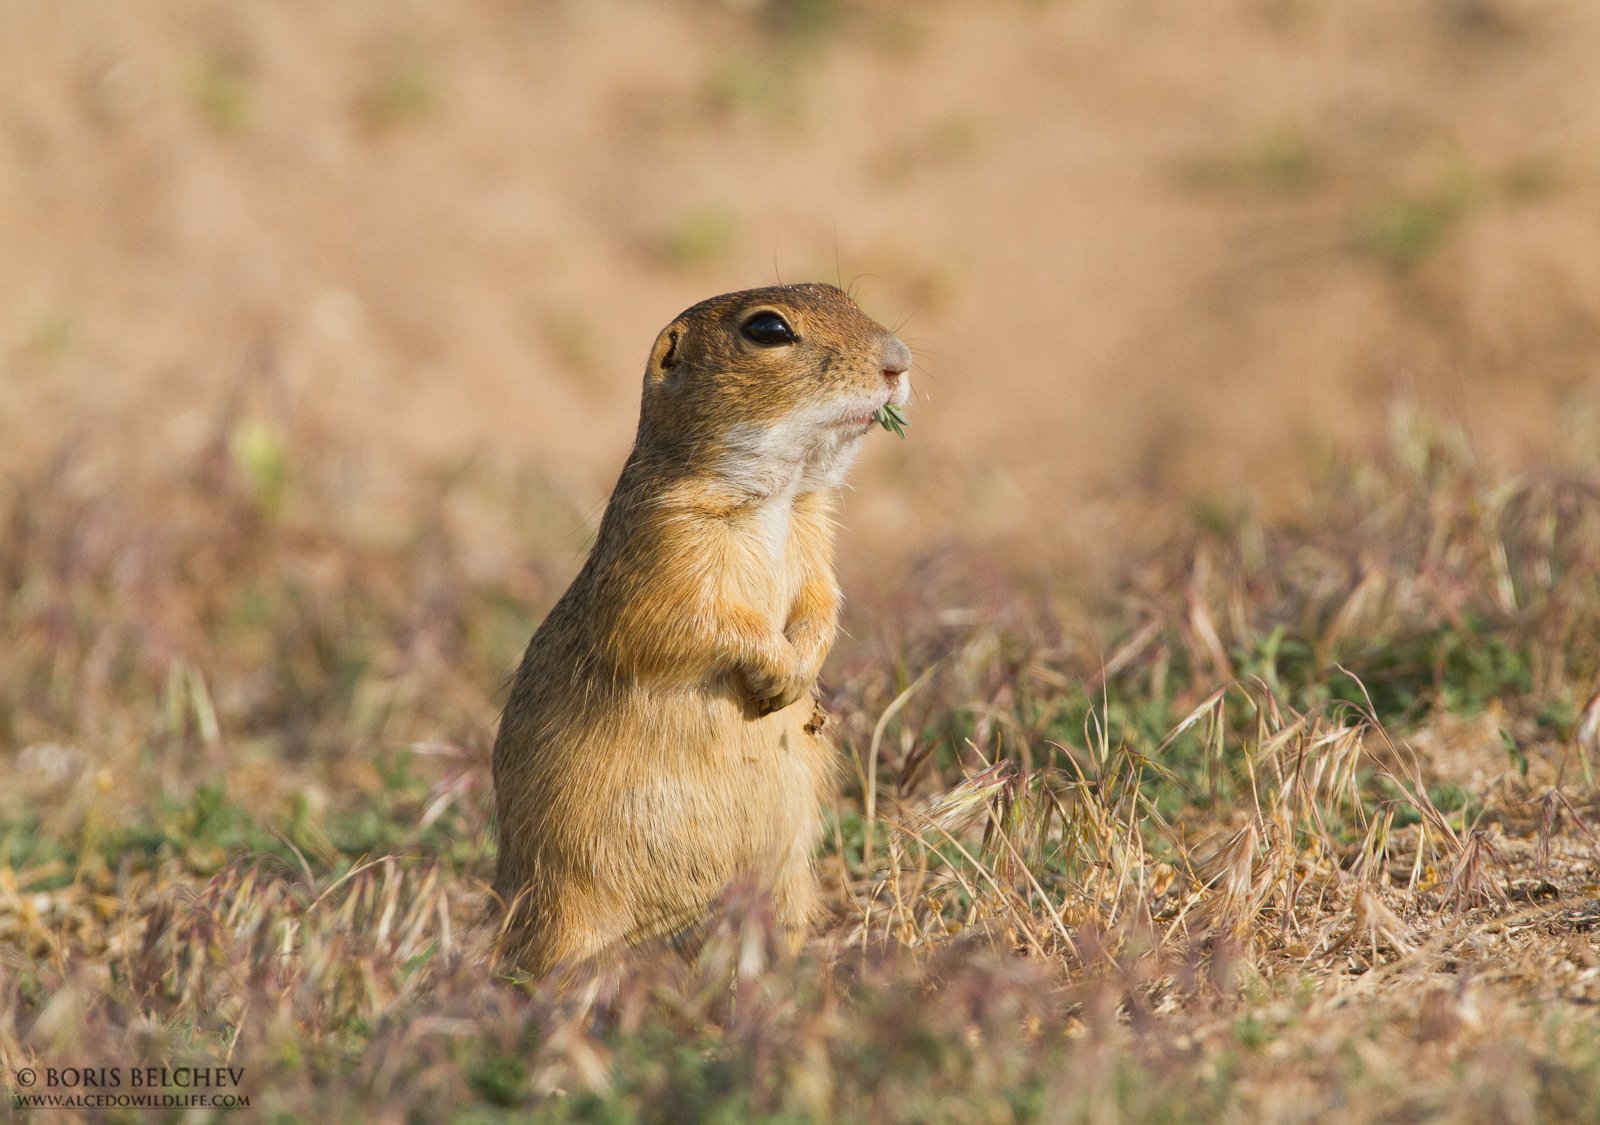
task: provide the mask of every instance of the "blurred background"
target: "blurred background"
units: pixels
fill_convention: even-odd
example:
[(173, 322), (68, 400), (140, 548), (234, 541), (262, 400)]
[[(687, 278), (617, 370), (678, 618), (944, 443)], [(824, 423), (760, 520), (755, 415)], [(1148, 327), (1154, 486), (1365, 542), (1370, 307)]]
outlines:
[[(641, 368), (654, 333), (681, 309), (714, 292), (793, 280), (839, 281), (914, 347), (916, 398), (909, 441), (875, 437), (847, 503), (846, 572), (942, 542), (1027, 542), (1046, 554), (1082, 547), (1110, 506), (1143, 496), (1270, 505), (1331, 449), (1381, 427), (1397, 395), (1460, 420), (1479, 448), (1500, 452), (1593, 439), (1600, 317), (1600, 5), (1559, 0), (1250, 0), (1174, 5), (1137, 0), (898, 2), (891, 0), (514, 0), (237, 3), (0, 0), (0, 472), (23, 473), (69, 443), (85, 480), (135, 479), (221, 444), (270, 477), (283, 442), (311, 442), (335, 461), (353, 499), (348, 514), (379, 538), (422, 481), (461, 474), (537, 490), (575, 564), (632, 438)], [(511, 566), (485, 534), (483, 568)]]

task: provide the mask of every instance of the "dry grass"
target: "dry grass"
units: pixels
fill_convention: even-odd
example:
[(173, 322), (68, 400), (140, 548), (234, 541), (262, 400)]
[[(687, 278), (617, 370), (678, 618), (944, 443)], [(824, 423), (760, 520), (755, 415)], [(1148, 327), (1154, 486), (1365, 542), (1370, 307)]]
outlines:
[(1170, 510), (1091, 598), (994, 579), (975, 591), (973, 559), (929, 559), (926, 601), (855, 608), (856, 620), (904, 621), (891, 642), (847, 646), (831, 668), (837, 731), (856, 768), (821, 861), (832, 915), (797, 961), (777, 952), (759, 904), (733, 893), (695, 963), (646, 951), (608, 981), (609, 999), (591, 1011), (486, 969), (486, 764), (498, 685), (571, 559), (547, 546), (569, 520), (536, 488), (465, 472), (419, 485), (410, 532), (378, 543), (349, 525), (361, 493), (324, 441), (232, 422), (206, 454), (156, 480), (96, 480), (72, 450), (10, 497), (0, 549), (0, 736), (16, 751), (0, 806), (0, 1051), (8, 1077), (23, 1065), (242, 1065), (252, 1113), (308, 1119), (478, 1118), (531, 1109), (539, 1118), (612, 1120), (1423, 1119), (1530, 1121), (1600, 1112), (1600, 967), (1589, 934), (1600, 921), (1593, 766), (1600, 646), (1600, 482), (1596, 465), (1545, 465), (1517, 477), (1479, 467), (1454, 432), (1400, 413), (1390, 446), (1332, 467), (1297, 512), (1264, 525), (1246, 515)]

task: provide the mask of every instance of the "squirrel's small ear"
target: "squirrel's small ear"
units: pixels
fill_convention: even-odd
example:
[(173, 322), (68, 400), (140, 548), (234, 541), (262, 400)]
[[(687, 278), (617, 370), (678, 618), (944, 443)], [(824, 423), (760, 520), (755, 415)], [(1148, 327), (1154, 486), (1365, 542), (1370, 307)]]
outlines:
[(658, 336), (652, 348), (648, 372), (652, 379), (666, 379), (681, 360), (680, 349), (683, 333), (681, 326), (674, 324), (664, 329)]

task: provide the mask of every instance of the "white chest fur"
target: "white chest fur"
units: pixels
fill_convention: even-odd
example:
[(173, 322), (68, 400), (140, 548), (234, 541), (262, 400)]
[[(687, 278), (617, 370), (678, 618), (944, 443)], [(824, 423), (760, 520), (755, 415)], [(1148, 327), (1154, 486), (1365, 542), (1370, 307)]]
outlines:
[(792, 521), (793, 489), (759, 501), (754, 507), (751, 523), (751, 530), (764, 557), (775, 568), (783, 567), (788, 548)]

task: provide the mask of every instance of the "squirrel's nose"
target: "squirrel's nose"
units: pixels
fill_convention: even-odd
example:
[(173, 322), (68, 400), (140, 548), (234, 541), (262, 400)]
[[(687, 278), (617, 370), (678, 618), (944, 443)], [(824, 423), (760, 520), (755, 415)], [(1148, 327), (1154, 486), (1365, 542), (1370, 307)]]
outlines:
[(882, 363), (882, 369), (885, 380), (891, 384), (898, 382), (899, 378), (909, 370), (912, 364), (912, 356), (908, 347), (897, 338), (891, 337), (885, 347)]

